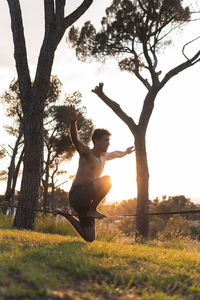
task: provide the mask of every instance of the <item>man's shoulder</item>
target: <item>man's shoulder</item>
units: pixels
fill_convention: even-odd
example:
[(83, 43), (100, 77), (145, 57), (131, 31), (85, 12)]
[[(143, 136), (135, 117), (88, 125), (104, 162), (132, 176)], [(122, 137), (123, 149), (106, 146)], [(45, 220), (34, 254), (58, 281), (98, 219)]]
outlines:
[(80, 159), (81, 157), (85, 158), (86, 156), (90, 156), (92, 154), (92, 150), (93, 149), (89, 148), (89, 146), (85, 145), (85, 150), (87, 150), (83, 152), (79, 152)]

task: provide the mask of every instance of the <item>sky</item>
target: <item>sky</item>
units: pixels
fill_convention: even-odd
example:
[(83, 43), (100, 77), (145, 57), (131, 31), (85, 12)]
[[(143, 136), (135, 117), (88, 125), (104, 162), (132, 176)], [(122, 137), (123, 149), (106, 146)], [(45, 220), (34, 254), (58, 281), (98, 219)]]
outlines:
[[(156, 99), (154, 110), (149, 123), (146, 139), (150, 178), (149, 187), (150, 199), (164, 195), (171, 196), (184, 195), (196, 202), (200, 202), (200, 137), (199, 133), (200, 125), (199, 113), (200, 109), (199, 82), (200, 62), (191, 68), (184, 71), (169, 81), (165, 87), (160, 91)], [(129, 146), (134, 145), (134, 139), (128, 128), (91, 90), (100, 82), (104, 82), (104, 91), (109, 97), (119, 103), (126, 113), (138, 122), (146, 91), (140, 82), (131, 74), (119, 70), (117, 62), (113, 59), (109, 59), (104, 64), (97, 62), (84, 63), (77, 60), (74, 50), (69, 47), (65, 41), (66, 33), (56, 51), (52, 74), (58, 76), (63, 84), (63, 94), (80, 90), (83, 97), (82, 101), (87, 108), (87, 116), (92, 119), (96, 127), (106, 128), (112, 133), (109, 151), (124, 150)], [(136, 197), (137, 193), (136, 180), (136, 172), (135, 153), (125, 157), (108, 162), (103, 173), (111, 176), (112, 186), (111, 190), (107, 197), (108, 203)], [(34, 77), (38, 56), (44, 34), (43, 5), (43, 0), (20, 0), (23, 17), (30, 72), (33, 79)], [(13, 53), (13, 44), (7, 0), (0, 0), (0, 95), (5, 91), (13, 78), (17, 78)], [(184, 61), (181, 51), (183, 44), (199, 35), (199, 23), (196, 22), (186, 26), (183, 31), (175, 34), (172, 45), (160, 52), (160, 69), (164, 73)], [(101, 19), (104, 14), (105, 8), (112, 2), (107, 0), (95, 1), (83, 16), (74, 25), (81, 27), (85, 21), (90, 20), (99, 28)], [(4, 110), (1, 105), (0, 118), (2, 144), (12, 144), (11, 138), (5, 134), (3, 126), (9, 122), (5, 116)], [(78, 157), (76, 154), (71, 162), (63, 165), (68, 174), (75, 174), (78, 163)], [(67, 14), (80, 4), (80, 0), (68, 0), (66, 8)], [(191, 54), (199, 50), (200, 40), (198, 40), (187, 49), (187, 53)], [(1, 161), (1, 168), (8, 168), (8, 161)], [(5, 193), (5, 185), (0, 185), (0, 194)], [(70, 180), (63, 188), (69, 190), (71, 184)]]

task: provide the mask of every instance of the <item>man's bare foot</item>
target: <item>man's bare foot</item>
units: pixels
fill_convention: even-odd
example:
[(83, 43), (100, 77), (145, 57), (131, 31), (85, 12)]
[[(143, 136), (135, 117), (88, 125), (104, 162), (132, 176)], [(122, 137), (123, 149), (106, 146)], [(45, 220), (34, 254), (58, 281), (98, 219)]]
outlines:
[(93, 211), (88, 211), (87, 214), (88, 217), (93, 217), (98, 219), (102, 219), (102, 218), (106, 217), (106, 216), (102, 214), (95, 210), (91, 210)]
[(63, 208), (59, 209), (60, 208), (56, 209), (52, 212), (53, 214), (53, 216), (61, 215), (65, 217), (68, 215), (71, 215), (70, 210), (69, 208)]

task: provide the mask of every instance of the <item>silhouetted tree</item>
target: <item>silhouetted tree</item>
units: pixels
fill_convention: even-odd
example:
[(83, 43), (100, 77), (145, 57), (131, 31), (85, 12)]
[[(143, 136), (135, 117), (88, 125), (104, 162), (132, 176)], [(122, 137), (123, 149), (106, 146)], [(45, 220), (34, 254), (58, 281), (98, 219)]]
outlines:
[[(102, 18), (101, 24), (101, 28), (98, 32), (89, 20), (80, 30), (72, 26), (68, 36), (68, 41), (76, 50), (77, 59), (84, 61), (94, 59), (103, 60), (107, 57), (112, 57), (116, 58), (122, 71), (127, 71), (135, 75), (147, 90), (138, 124), (132, 119), (131, 114), (127, 115), (121, 108), (119, 104), (109, 98), (103, 91), (103, 83), (100, 83), (93, 91), (105, 104), (109, 106), (128, 127), (133, 135), (135, 140), (136, 156), (137, 182), (137, 214), (148, 213), (149, 199), (149, 175), (146, 148), (146, 133), (148, 124), (153, 110), (156, 97), (159, 92), (172, 77), (197, 63), (200, 59), (200, 51), (196, 52), (191, 58), (187, 57), (183, 47), (184, 62), (176, 66), (163, 75), (158, 68), (159, 58), (159, 53), (164, 50), (171, 43), (172, 31), (184, 24), (190, 21), (191, 15), (189, 7), (183, 7), (183, 0), (114, 0), (111, 5), (106, 10), (106, 16)], [(136, 223), (137, 233), (145, 237), (148, 235), (148, 216), (137, 216)]]
[[(10, 12), (14, 46), (14, 58), (15, 58), (19, 84), (20, 98), (23, 114), (24, 136), (24, 159), (23, 172), (19, 197), (19, 205), (25, 207), (37, 209), (42, 171), (43, 151), (43, 120), (44, 108), (49, 86), (51, 71), (53, 63), (55, 51), (67, 28), (83, 15), (85, 11), (89, 8), (94, 0), (83, 0), (82, 4), (75, 10), (67, 16), (65, 16), (65, 8), (66, 0), (44, 0), (44, 10), (45, 30), (44, 37), (39, 56), (35, 78), (32, 84), (28, 64), (23, 24), (19, 0), (7, 0)], [(14, 226), (20, 228), (34, 229), (36, 211), (32, 210), (18, 208), (16, 214), (14, 221)]]

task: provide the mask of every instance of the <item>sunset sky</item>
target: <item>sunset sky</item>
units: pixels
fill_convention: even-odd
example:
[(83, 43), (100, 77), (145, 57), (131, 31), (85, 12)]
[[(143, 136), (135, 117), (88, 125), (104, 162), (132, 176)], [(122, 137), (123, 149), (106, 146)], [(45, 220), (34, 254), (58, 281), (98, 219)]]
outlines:
[[(194, 201), (200, 201), (200, 100), (199, 84), (200, 64), (199, 63), (170, 80), (157, 97), (154, 109), (147, 132), (147, 149), (150, 177), (150, 198), (165, 196), (184, 195)], [(70, 49), (65, 41), (66, 33), (56, 52), (52, 73), (58, 76), (63, 84), (63, 94), (79, 90), (83, 96), (83, 104), (87, 107), (88, 117), (92, 119), (96, 127), (106, 128), (112, 133), (110, 151), (117, 150), (124, 150), (129, 146), (134, 145), (134, 139), (128, 128), (91, 90), (100, 82), (104, 82), (104, 91), (112, 99), (118, 102), (123, 109), (137, 122), (141, 111), (146, 90), (134, 76), (128, 73), (120, 71), (115, 60), (108, 60), (103, 64), (97, 62), (83, 63), (77, 60), (73, 49)], [(43, 0), (21, 0), (27, 46), (29, 65), (32, 77), (34, 78), (37, 60), (44, 33), (43, 6)], [(115, 201), (136, 197), (136, 190), (135, 153), (126, 157), (108, 162), (103, 174), (110, 174), (113, 186), (106, 200)], [(15, 64), (13, 56), (13, 44), (7, 0), (0, 0), (0, 94), (7, 89), (10, 82), (16, 76)], [(160, 68), (164, 73), (184, 61), (181, 51), (183, 44), (200, 35), (199, 22), (194, 22), (187, 26), (183, 27), (183, 31), (175, 35), (172, 45), (160, 52)], [(89, 18), (98, 27), (106, 7), (112, 2), (107, 0), (95, 1), (81, 19), (74, 25), (81, 26)], [(63, 165), (70, 174), (75, 174), (78, 162), (76, 154), (70, 163)], [(66, 11), (68, 14), (83, 1), (69, 0)], [(200, 38), (186, 50), (191, 54), (200, 49)], [(8, 122), (4, 116), (4, 111), (1, 107), (0, 128)], [(1, 144), (10, 142), (10, 137), (5, 135), (1, 129)], [(6, 162), (2, 162), (1, 168), (6, 168)], [(70, 181), (64, 188), (69, 189)], [(0, 194), (5, 192), (3, 185)]]

